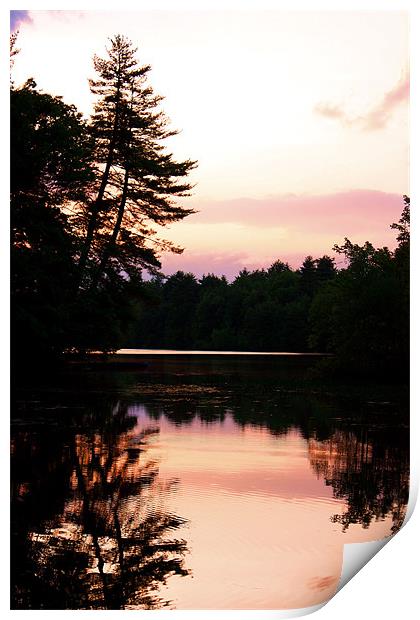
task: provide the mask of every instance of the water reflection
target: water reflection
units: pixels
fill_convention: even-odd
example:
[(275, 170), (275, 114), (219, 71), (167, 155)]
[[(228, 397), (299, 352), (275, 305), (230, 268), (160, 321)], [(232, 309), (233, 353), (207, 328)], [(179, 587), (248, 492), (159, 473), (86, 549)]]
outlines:
[(333, 522), (342, 524), (344, 533), (350, 525), (358, 523), (367, 528), (373, 520), (384, 519), (386, 515), (392, 515), (392, 532), (396, 532), (403, 524), (409, 489), (409, 472), (408, 427), (406, 420), (399, 409), (393, 410), (381, 403), (370, 403), (361, 410), (341, 410), (341, 417), (337, 417), (336, 405), (316, 396), (278, 395), (267, 393), (259, 398), (254, 391), (233, 392), (191, 384), (177, 386), (173, 388), (163, 385), (154, 386), (156, 393), (165, 395), (149, 402), (145, 410), (147, 416), (156, 420), (163, 417), (178, 426), (192, 425), (195, 419), (207, 424), (222, 423), (229, 416), (241, 429), (249, 426), (268, 429), (274, 436), (282, 436), (297, 428), (308, 443), (308, 457), (317, 477), (324, 479), (326, 485), (332, 487), (335, 498), (346, 500), (348, 508), (344, 514), (331, 516)]
[(346, 499), (348, 509), (342, 514), (332, 515), (333, 522), (341, 523), (344, 532), (353, 524), (359, 523), (367, 529), (373, 520), (383, 519), (388, 515), (392, 516), (392, 533), (398, 531), (404, 521), (409, 489), (409, 472), (408, 451), (404, 449), (400, 429), (394, 427), (391, 438), (389, 430), (375, 433), (372, 429), (361, 428), (358, 433), (340, 430), (335, 430), (328, 440), (321, 442), (309, 438), (309, 455), (311, 464), (318, 476), (324, 478), (327, 485), (333, 487), (334, 497)]
[[(12, 561), (13, 588), (12, 601), (14, 608), (75, 609), (123, 609), (133, 607), (150, 609), (164, 606), (169, 603), (155, 593), (171, 574), (187, 575), (183, 557), (187, 549), (185, 541), (173, 538), (174, 533), (185, 520), (165, 510), (165, 499), (172, 487), (171, 481), (165, 485), (160, 482), (158, 462), (147, 457), (148, 446), (160, 429), (135, 430), (136, 419), (128, 414), (127, 406), (117, 403), (105, 412), (89, 412), (69, 420), (64, 429), (49, 426), (44, 420), (44, 428), (36, 432), (18, 431), (14, 434), (12, 449), (13, 488), (12, 493), (13, 546)], [(83, 432), (76, 432), (78, 424), (84, 425)]]
[(106, 393), (97, 388), (111, 383), (109, 376), (83, 390), (65, 389), (24, 396), (16, 406), (12, 439), (12, 608), (79, 609), (178, 608), (282, 608), (301, 607), (321, 602), (333, 593), (340, 575), (342, 543), (380, 538), (398, 530), (404, 518), (409, 489), (408, 428), (403, 410), (397, 405), (344, 400), (318, 393), (286, 391), (266, 382), (180, 375), (172, 376), (119, 376), (120, 383)]

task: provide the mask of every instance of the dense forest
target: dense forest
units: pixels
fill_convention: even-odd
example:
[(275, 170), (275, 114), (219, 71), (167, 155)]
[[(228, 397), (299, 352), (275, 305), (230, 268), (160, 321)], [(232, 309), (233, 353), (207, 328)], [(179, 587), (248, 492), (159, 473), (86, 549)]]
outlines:
[[(121, 347), (269, 351), (315, 351), (335, 354), (329, 366), (341, 372), (407, 378), (409, 342), (409, 247), (410, 199), (404, 195), (400, 221), (391, 225), (396, 231), (397, 249), (376, 248), (369, 242), (359, 246), (346, 239), (332, 250), (343, 257), (344, 268), (338, 269), (332, 256), (307, 257), (297, 271), (279, 259), (266, 269), (241, 271), (231, 284), (226, 278), (208, 274), (198, 278), (182, 271), (168, 277), (161, 273), (160, 256), (165, 252), (182, 252), (182, 248), (156, 236), (156, 229), (189, 216), (194, 211), (182, 205), (180, 200), (189, 196), (192, 187), (187, 178), (198, 162), (192, 160), (178, 161), (167, 150), (167, 140), (175, 134), (161, 108), (162, 97), (155, 94), (147, 79), (151, 66), (139, 64), (133, 44), (120, 34), (111, 39), (105, 57), (94, 56), (95, 79), (89, 81), (95, 100), (94, 112), (88, 120), (60, 97), (40, 91), (32, 77), (20, 86), (11, 83), (11, 236), (12, 351), (14, 360), (56, 360), (64, 355), (100, 351), (111, 352)], [(11, 65), (17, 52), (16, 34), (11, 37)]]
[(267, 269), (250, 271), (243, 269), (231, 284), (223, 277), (208, 274), (197, 280), (192, 273), (179, 272), (166, 278), (158, 276), (143, 284), (147, 299), (142, 306), (139, 319), (129, 340), (130, 346), (156, 348), (253, 351), (326, 352), (335, 354), (334, 367), (359, 374), (401, 374), (407, 372), (409, 336), (409, 198), (404, 196), (404, 208), (399, 223), (391, 225), (397, 230), (398, 245), (395, 251), (384, 248), (375, 249), (368, 241), (362, 247), (345, 238), (343, 245), (334, 247), (335, 252), (344, 256), (346, 266), (338, 271), (333, 258), (325, 255), (317, 259), (307, 256), (299, 270), (292, 270), (288, 264), (278, 260)]

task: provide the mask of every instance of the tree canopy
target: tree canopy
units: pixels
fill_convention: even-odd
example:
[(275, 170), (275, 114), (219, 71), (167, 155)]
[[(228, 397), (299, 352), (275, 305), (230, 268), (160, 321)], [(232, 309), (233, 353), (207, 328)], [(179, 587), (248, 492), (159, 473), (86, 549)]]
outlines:
[[(139, 301), (143, 296), (142, 282), (144, 270), (157, 274), (160, 267), (159, 257), (162, 251), (183, 251), (169, 242), (156, 239), (153, 223), (162, 226), (181, 219), (194, 211), (179, 204), (179, 198), (188, 196), (192, 187), (185, 178), (197, 163), (190, 160), (179, 162), (166, 149), (166, 140), (177, 133), (169, 128), (169, 120), (159, 108), (162, 100), (146, 82), (151, 66), (141, 66), (135, 56), (136, 50), (125, 37), (118, 35), (112, 39), (105, 60), (95, 56), (94, 65), (99, 77), (89, 83), (97, 100), (92, 118), (85, 120), (75, 107), (64, 102), (61, 97), (41, 92), (32, 78), (18, 88), (11, 81), (11, 180), (13, 348), (18, 357), (23, 350), (38, 357), (55, 355), (67, 350), (112, 350), (120, 347), (131, 327)], [(11, 40), (11, 63), (17, 51), (15, 35)]]
[(164, 225), (183, 219), (194, 211), (182, 206), (173, 199), (188, 196), (192, 186), (184, 179), (197, 163), (190, 160), (179, 162), (165, 149), (165, 141), (178, 132), (169, 128), (169, 120), (159, 108), (163, 98), (155, 94), (147, 79), (151, 66), (139, 64), (136, 58), (136, 49), (126, 37), (118, 35), (111, 39), (106, 58), (94, 57), (97, 80), (90, 80), (91, 91), (96, 98), (95, 110), (88, 126), (94, 141), (94, 153), (97, 181), (88, 211), (83, 210), (81, 220), (86, 232), (79, 262), (82, 288), (87, 285), (96, 288), (101, 280), (108, 277), (107, 269), (118, 270), (136, 278), (143, 268), (154, 273), (161, 266), (158, 257), (161, 250), (179, 252), (180, 248), (167, 241), (156, 239), (153, 224)]

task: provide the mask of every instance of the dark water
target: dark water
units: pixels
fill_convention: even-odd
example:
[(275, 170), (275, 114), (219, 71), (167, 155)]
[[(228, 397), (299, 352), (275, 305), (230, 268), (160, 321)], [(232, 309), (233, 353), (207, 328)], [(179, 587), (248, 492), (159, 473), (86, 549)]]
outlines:
[(404, 518), (409, 486), (408, 415), (405, 392), (389, 387), (333, 387), (308, 379), (307, 369), (315, 362), (300, 357), (159, 355), (144, 354), (141, 366), (77, 367), (31, 382), (16, 391), (12, 412), (12, 609), (150, 609), (166, 607), (185, 609), (281, 609), (311, 606), (332, 596), (340, 577), (343, 543), (376, 540), (397, 532)]

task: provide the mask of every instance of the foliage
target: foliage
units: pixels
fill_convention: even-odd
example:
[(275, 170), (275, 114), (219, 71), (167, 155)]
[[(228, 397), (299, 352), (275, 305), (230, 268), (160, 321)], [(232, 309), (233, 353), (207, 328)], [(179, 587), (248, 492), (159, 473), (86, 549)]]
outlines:
[(298, 270), (293, 270), (285, 263), (277, 261), (267, 269), (251, 271), (243, 269), (230, 285), (225, 278), (210, 274), (198, 280), (191, 274), (179, 272), (165, 280), (160, 277), (144, 284), (154, 305), (142, 304), (137, 326), (126, 346), (210, 350), (320, 352), (335, 354), (326, 364), (328, 372), (367, 377), (405, 379), (407, 375), (409, 347), (409, 199), (404, 197), (404, 209), (399, 223), (390, 226), (398, 232), (398, 245), (394, 252), (386, 248), (374, 248), (370, 242), (358, 246), (346, 238), (341, 246), (334, 246), (335, 252), (344, 256), (347, 267), (337, 271), (333, 258), (325, 255), (317, 259), (307, 256)]
[(10, 59), (10, 70), (13, 68), (15, 57), (19, 52), (20, 51), (16, 44), (17, 44), (17, 40), (19, 32), (18, 30), (10, 34), (10, 40), (9, 38), (10, 47), (10, 51), (9, 55)]
[[(315, 291), (336, 274), (332, 258), (324, 257), (313, 262), (314, 274), (309, 294), (302, 270), (293, 271), (287, 264), (277, 261), (266, 270), (262, 269), (254, 271), (242, 270), (230, 285), (225, 278), (208, 274), (197, 280), (194, 275), (179, 271), (165, 280), (158, 278), (144, 284), (154, 302), (152, 308), (143, 303), (137, 329), (128, 344), (135, 346), (214, 350), (219, 349), (265, 351), (308, 351), (308, 315), (312, 297)], [(330, 273), (325, 268), (326, 262), (331, 267)]]
[(79, 261), (81, 288), (97, 288), (100, 283), (108, 278), (110, 270), (126, 273), (130, 277), (138, 277), (143, 268), (155, 274), (160, 267), (159, 254), (162, 250), (177, 252), (183, 251), (169, 242), (155, 239), (154, 223), (162, 226), (182, 219), (194, 212), (182, 206), (173, 199), (188, 196), (192, 186), (184, 179), (197, 163), (190, 160), (178, 162), (165, 149), (165, 141), (178, 132), (169, 128), (169, 120), (158, 107), (163, 98), (155, 94), (147, 79), (151, 66), (138, 64), (136, 50), (126, 37), (118, 35), (111, 39), (106, 58), (93, 57), (98, 79), (90, 81), (91, 90), (97, 99), (89, 127), (94, 140), (94, 152), (97, 181), (92, 197), (89, 211), (82, 210), (79, 224), (87, 230)]
[(64, 346), (68, 315), (67, 308), (71, 284), (74, 280), (75, 272), (73, 260), (78, 248), (78, 238), (70, 226), (69, 217), (62, 207), (75, 201), (84, 199), (86, 188), (92, 179), (90, 142), (86, 135), (86, 126), (74, 107), (66, 104), (59, 98), (39, 92), (33, 80), (29, 80), (20, 88), (11, 88), (11, 235), (12, 241), (11, 272), (12, 305), (14, 349), (17, 354), (33, 349), (40, 355), (60, 350)]
[[(182, 251), (168, 242), (156, 240), (155, 246), (148, 245), (148, 240), (154, 233), (149, 222), (161, 225), (179, 220), (193, 211), (176, 204), (174, 199), (188, 194), (191, 186), (183, 179), (196, 164), (190, 161), (176, 162), (161, 143), (176, 132), (168, 129), (168, 120), (157, 108), (161, 100), (145, 82), (150, 66), (140, 67), (135, 58), (135, 50), (127, 39), (118, 35), (112, 40), (108, 59), (94, 58), (99, 80), (91, 83), (92, 91), (99, 97), (92, 120), (85, 121), (75, 107), (67, 104), (59, 97), (40, 92), (32, 78), (20, 87), (11, 86), (11, 181), (13, 349), (17, 361), (33, 357), (50, 359), (66, 351), (115, 350), (127, 339), (143, 293), (142, 273), (145, 269), (157, 275), (160, 266), (159, 250)], [(17, 52), (15, 35), (10, 42), (11, 65)]]
[(313, 347), (336, 353), (335, 369), (359, 375), (407, 377), (409, 358), (409, 199), (404, 197), (405, 204), (400, 221), (390, 227), (399, 231), (397, 248), (393, 253), (386, 247), (376, 249), (367, 241), (362, 247), (346, 238), (342, 246), (334, 246), (335, 251), (344, 256), (348, 265), (327, 285), (321, 289), (315, 297), (310, 310), (311, 333), (310, 342)]

